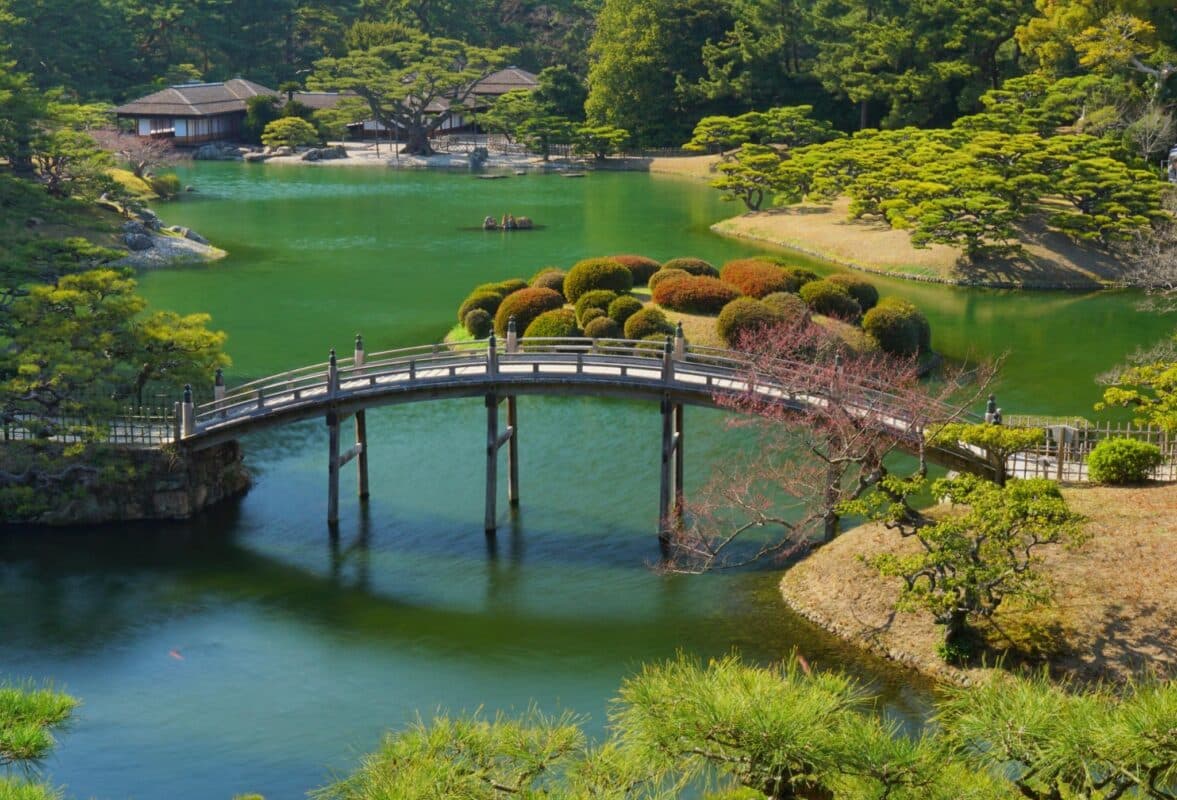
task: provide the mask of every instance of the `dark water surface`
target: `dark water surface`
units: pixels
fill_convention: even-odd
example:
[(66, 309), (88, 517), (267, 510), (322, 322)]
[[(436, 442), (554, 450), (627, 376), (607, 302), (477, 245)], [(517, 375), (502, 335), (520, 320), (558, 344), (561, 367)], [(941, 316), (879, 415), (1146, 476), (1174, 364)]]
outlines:
[[(588, 714), (593, 732), (605, 726), (607, 700), (636, 665), (684, 650), (710, 656), (735, 648), (754, 661), (778, 659), (795, 646), (818, 665), (847, 667), (882, 691), (891, 714), (917, 721), (927, 708), (928, 687), (876, 660), (856, 655), (782, 609), (771, 571), (689, 578), (654, 574), (659, 417), (652, 406), (601, 399), (521, 399), (522, 507), (489, 545), (482, 532), (483, 406), (471, 399), (370, 411), (372, 499), (365, 513), (345, 494), (338, 544), (325, 531), (325, 429), (317, 422), (255, 436), (245, 442), (258, 485), (244, 499), (190, 523), (7, 534), (0, 538), (0, 676), (49, 678), (85, 701), (47, 769), (77, 797), (203, 799), (256, 790), (274, 798), (299, 797), (376, 745), (383, 730), (435, 709), (571, 709)], [(232, 253), (217, 265), (144, 274), (141, 287), (155, 307), (211, 312), (235, 359), (229, 383), (322, 359), (332, 344), (347, 352), (354, 333), (362, 330), (370, 351), (435, 341), (452, 325), (455, 306), (472, 285), (611, 252), (640, 252), (660, 259), (689, 254), (720, 261), (762, 249), (712, 236), (708, 224), (736, 211), (702, 183), (632, 174), (594, 174), (578, 182), (536, 175), (488, 182), (451, 174), (207, 164), (186, 172), (200, 192), (161, 210), (167, 221), (192, 226)], [(1134, 347), (1160, 338), (1167, 323), (1136, 311), (1128, 294), (1015, 294), (879, 281), (883, 288), (919, 303), (932, 320), (936, 348), (950, 355), (1009, 353), (999, 391), (1006, 413), (1087, 413), (1099, 391), (1091, 379)], [(720, 451), (750, 444), (715, 412), (688, 410), (688, 488), (700, 485)], [(532, 217), (546, 229), (511, 234), (461, 230), (507, 212)], [(345, 469), (344, 491), (354, 491), (352, 470)]]

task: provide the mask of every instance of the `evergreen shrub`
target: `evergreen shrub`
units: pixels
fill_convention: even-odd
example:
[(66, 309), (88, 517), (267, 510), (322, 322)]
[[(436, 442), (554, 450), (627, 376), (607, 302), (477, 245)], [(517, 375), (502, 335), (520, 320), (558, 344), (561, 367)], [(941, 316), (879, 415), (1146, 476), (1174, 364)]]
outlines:
[(729, 347), (739, 347), (742, 339), (747, 333), (778, 324), (783, 321), (783, 317), (771, 307), (762, 301), (749, 297), (741, 297), (730, 302), (723, 307), (716, 322), (717, 332)]
[(583, 314), (590, 308), (597, 308), (607, 313), (607, 310), (611, 302), (617, 298), (617, 293), (609, 290), (598, 289), (588, 291), (581, 295), (575, 303), (575, 311), (578, 319), (582, 319)]
[(694, 275), (719, 277), (719, 272), (711, 263), (699, 258), (687, 257), (675, 258), (663, 263), (662, 269), (679, 269)]
[(780, 267), (760, 259), (738, 259), (726, 262), (720, 271), (720, 279), (739, 289), (742, 294), (756, 298), (762, 298), (769, 294), (790, 291), (793, 282), (788, 274)]
[(601, 316), (589, 321), (584, 327), (584, 335), (590, 338), (597, 339), (601, 338), (614, 339), (621, 338), (623, 334), (622, 326), (617, 323), (617, 321), (607, 316)]
[(605, 310), (598, 307), (591, 307), (584, 310), (583, 314), (580, 315), (578, 319), (582, 328), (586, 326), (592, 320), (608, 316)]
[(672, 278), (686, 276), (691, 274), (684, 270), (676, 269), (669, 269), (663, 268), (657, 272), (648, 279), (648, 288), (653, 292), (659, 283), (665, 280)]
[(496, 313), (503, 299), (501, 295), (487, 291), (481, 291), (475, 290), (463, 300), (459, 307), (457, 314), (458, 321), (464, 324), (466, 317), (471, 310), (482, 309), (492, 316)]
[(633, 288), (633, 276), (629, 269), (615, 260), (607, 258), (593, 258), (580, 261), (571, 268), (565, 278), (564, 285), (564, 296), (573, 304), (585, 293), (593, 290), (609, 290), (620, 294), (627, 293)]
[(680, 312), (703, 314), (717, 314), (725, 305), (741, 295), (738, 289), (714, 277), (689, 275), (683, 277), (659, 282), (653, 293), (653, 300), (660, 305)]
[(675, 329), (661, 310), (654, 308), (644, 308), (629, 317), (624, 325), (624, 334), (626, 339), (644, 339), (650, 336), (657, 335), (663, 336), (673, 334)]
[(527, 327), (523, 335), (527, 337), (573, 337), (581, 335), (573, 309), (559, 308), (544, 312), (535, 318)]
[(1102, 483), (1117, 485), (1141, 483), (1147, 479), (1149, 472), (1159, 466), (1162, 460), (1161, 450), (1155, 445), (1134, 439), (1115, 438), (1102, 441), (1089, 453), (1087, 461), (1090, 476), (1092, 480)]
[(849, 273), (836, 273), (825, 278), (831, 282), (843, 286), (858, 303), (863, 311), (868, 311), (877, 305), (879, 301), (879, 293), (875, 286), (860, 276)]
[(661, 268), (660, 263), (653, 259), (644, 256), (631, 254), (622, 254), (608, 257), (628, 268), (632, 274), (634, 286), (646, 285), (650, 277)]
[(863, 316), (862, 325), (864, 331), (874, 339), (882, 351), (889, 354), (904, 357), (915, 355), (920, 351), (920, 326), (915, 317), (901, 306), (888, 305), (873, 308)]
[(489, 312), (482, 308), (474, 308), (465, 315), (463, 323), (464, 327), (469, 334), (477, 339), (482, 339), (488, 337), (493, 328), (493, 318)]
[(861, 316), (862, 310), (858, 303), (843, 286), (824, 280), (819, 280), (802, 285), (799, 293), (802, 298), (815, 313), (851, 321), (856, 320)]
[(776, 292), (761, 298), (762, 302), (781, 317), (784, 322), (794, 323), (802, 321), (809, 322), (810, 312), (808, 305), (796, 294), (785, 292)]
[(563, 293), (563, 286), (566, 273), (565, 271), (555, 267), (545, 267), (536, 273), (529, 282), (530, 286), (535, 287), (548, 288)]
[(560, 308), (564, 305), (564, 297), (554, 290), (538, 287), (532, 287), (520, 290), (509, 295), (502, 300), (495, 317), (495, 331), (500, 336), (505, 336), (510, 316), (516, 316), (516, 331), (521, 335), (535, 319), (544, 312)]
[(642, 309), (643, 305), (641, 301), (634, 297), (629, 295), (624, 295), (615, 299), (610, 303), (607, 311), (609, 317), (616, 321), (620, 325), (624, 325), (628, 318)]
[(894, 308), (901, 309), (905, 315), (912, 319), (918, 331), (919, 343), (918, 348), (920, 352), (927, 352), (931, 350), (931, 328), (926, 316), (911, 302), (897, 296), (890, 296), (880, 300), (876, 308)]

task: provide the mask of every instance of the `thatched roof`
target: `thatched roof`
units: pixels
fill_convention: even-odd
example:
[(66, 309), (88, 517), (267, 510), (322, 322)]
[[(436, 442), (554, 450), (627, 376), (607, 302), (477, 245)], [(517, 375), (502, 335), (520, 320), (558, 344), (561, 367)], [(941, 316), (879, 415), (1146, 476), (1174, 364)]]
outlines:
[(120, 115), (146, 117), (206, 117), (220, 114), (245, 111), (247, 98), (260, 95), (278, 96), (277, 92), (254, 82), (239, 78), (219, 83), (183, 84), (169, 87), (116, 108), (116, 113)]

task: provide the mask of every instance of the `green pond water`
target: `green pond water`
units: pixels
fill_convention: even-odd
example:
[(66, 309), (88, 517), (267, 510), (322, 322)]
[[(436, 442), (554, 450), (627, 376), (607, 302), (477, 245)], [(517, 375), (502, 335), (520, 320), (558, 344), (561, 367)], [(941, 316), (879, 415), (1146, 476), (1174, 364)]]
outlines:
[[(439, 709), (573, 709), (588, 715), (590, 731), (604, 730), (608, 697), (639, 664), (684, 650), (706, 656), (735, 649), (756, 662), (779, 658), (795, 647), (818, 666), (848, 668), (882, 693), (888, 713), (916, 725), (926, 712), (930, 688), (910, 675), (847, 649), (782, 608), (773, 569), (692, 578), (656, 574), (657, 453), (660, 419), (652, 406), (596, 398), (520, 400), (522, 505), (489, 543), (482, 532), (484, 414), (478, 399), (426, 403), (369, 412), (372, 500), (365, 511), (355, 502), (352, 470), (345, 471), (340, 538), (328, 540), (325, 517), (325, 428), (309, 422), (251, 437), (244, 442), (258, 485), (244, 498), (189, 523), (116, 526), (55, 532), (13, 531), (0, 537), (0, 675), (49, 679), (84, 698), (76, 722), (46, 766), (49, 777), (78, 797), (197, 800), (256, 790), (272, 798), (296, 797), (354, 765), (386, 729)], [(168, 221), (194, 227), (232, 254), (214, 265), (144, 274), (140, 285), (155, 307), (209, 312), (230, 337), (229, 383), (324, 359), (331, 345), (347, 352), (358, 330), (370, 351), (435, 341), (452, 326), (455, 306), (472, 285), (611, 252), (640, 252), (660, 259), (691, 254), (717, 261), (768, 249), (714, 237), (707, 226), (737, 210), (700, 182), (605, 172), (577, 180), (535, 175), (483, 182), (462, 174), (207, 163), (184, 171), (199, 191), (159, 210)], [(933, 323), (935, 348), (952, 357), (1007, 354), (998, 393), (1006, 413), (1087, 414), (1099, 391), (1092, 378), (1132, 349), (1158, 340), (1172, 323), (1136, 311), (1130, 294), (1030, 294), (958, 289), (879, 280), (880, 288), (917, 302)], [(688, 492), (702, 483), (722, 451), (751, 444), (714, 412), (687, 411)], [(511, 234), (471, 231), (485, 215), (529, 215), (545, 228)]]

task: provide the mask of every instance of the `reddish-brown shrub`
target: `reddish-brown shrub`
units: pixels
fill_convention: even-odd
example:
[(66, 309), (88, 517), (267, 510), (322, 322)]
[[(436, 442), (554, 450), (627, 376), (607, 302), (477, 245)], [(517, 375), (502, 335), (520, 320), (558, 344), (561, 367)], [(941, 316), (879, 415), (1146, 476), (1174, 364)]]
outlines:
[(660, 263), (648, 257), (630, 254), (622, 254), (608, 257), (614, 261), (620, 263), (628, 268), (632, 274), (634, 286), (645, 285), (651, 276), (661, 268)]
[(658, 283), (653, 293), (653, 300), (660, 305), (677, 311), (702, 314), (716, 314), (728, 303), (740, 296), (740, 292), (732, 286), (716, 278), (705, 276), (686, 276), (684, 277), (665, 280)]
[(720, 279), (739, 289), (742, 294), (759, 299), (776, 292), (787, 292), (794, 283), (783, 269), (766, 261), (755, 259), (737, 259), (725, 263), (720, 272)]
[(509, 317), (516, 316), (516, 332), (521, 336), (531, 322), (544, 312), (560, 308), (564, 305), (564, 297), (554, 290), (540, 287), (530, 287), (513, 293), (504, 298), (497, 311), (495, 318), (495, 331), (500, 337), (506, 334)]

